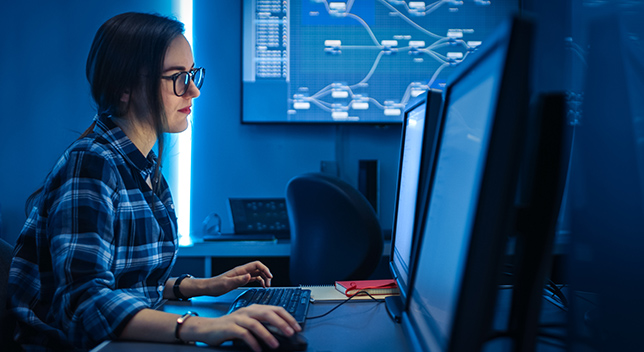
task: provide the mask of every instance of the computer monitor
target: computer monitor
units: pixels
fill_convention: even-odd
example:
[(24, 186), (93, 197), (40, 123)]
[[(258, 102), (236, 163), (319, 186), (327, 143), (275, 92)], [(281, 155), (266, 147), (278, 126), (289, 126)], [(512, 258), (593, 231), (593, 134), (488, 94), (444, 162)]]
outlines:
[(644, 286), (644, 235), (644, 100), (641, 95), (644, 90), (644, 28), (642, 24), (642, 7), (629, 8), (621, 8), (621, 13), (605, 14), (595, 18), (589, 25), (589, 48), (582, 117), (576, 129), (570, 187), (571, 201), (571, 242), (569, 266), (567, 274), (570, 278), (570, 296), (569, 333), (571, 350), (589, 350), (644, 351), (644, 302), (641, 297)]
[(431, 1), (353, 0), (243, 0), (242, 5), (242, 123), (307, 123), (398, 124), (402, 122), (404, 108), (410, 100), (432, 88), (438, 88), (458, 65), (468, 60), (470, 55), (503, 19), (519, 10), (520, 0)]
[[(517, 211), (516, 230), (511, 253), (512, 295), (510, 315), (507, 331), (515, 346), (514, 350), (527, 352), (536, 350), (538, 338), (542, 304), (545, 286), (559, 296), (560, 290), (552, 285), (546, 285), (551, 273), (554, 252), (555, 236), (567, 177), (573, 126), (567, 122), (568, 107), (566, 94), (558, 92), (540, 94), (531, 108), (529, 124), (517, 193)], [(560, 305), (564, 310), (566, 305)], [(564, 301), (565, 297), (558, 296)]]
[(520, 167), (520, 158), (525, 137), (529, 94), (529, 77), (533, 26), (528, 20), (513, 18), (497, 30), (448, 81), (445, 92), (441, 131), (432, 177), (432, 184), (427, 194), (429, 202), (421, 218), (421, 237), (411, 276), (409, 303), (402, 316), (403, 328), (413, 349), (420, 351), (479, 351), (490, 333), (507, 241), (514, 225), (516, 188)]
[(409, 279), (409, 274), (417, 230), (416, 222), (417, 208), (421, 206), (424, 199), (418, 195), (424, 194), (423, 189), (428, 186), (423, 180), (429, 176), (430, 166), (433, 162), (434, 152), (437, 139), (436, 135), (439, 127), (439, 114), (442, 103), (442, 90), (430, 89), (427, 93), (423, 94), (410, 102), (405, 108), (404, 113), (394, 214), (393, 219), (391, 252), (389, 260), (390, 270), (400, 289), (400, 296), (391, 296), (386, 298), (387, 307), (388, 311), (394, 320), (399, 322), (401, 313), (407, 298)]

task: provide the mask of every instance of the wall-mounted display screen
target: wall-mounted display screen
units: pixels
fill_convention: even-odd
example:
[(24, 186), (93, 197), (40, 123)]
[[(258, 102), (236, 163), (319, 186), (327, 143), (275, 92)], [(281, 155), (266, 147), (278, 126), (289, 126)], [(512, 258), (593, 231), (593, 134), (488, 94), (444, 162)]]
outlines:
[(242, 123), (368, 123), (381, 124), (402, 122), (404, 108), (409, 100), (427, 91), (430, 87), (441, 88), (454, 67), (464, 61), (502, 21), (519, 10), (519, 0), (421, 1), (379, 0), (332, 1), (318, 0), (243, 0), (242, 61)]

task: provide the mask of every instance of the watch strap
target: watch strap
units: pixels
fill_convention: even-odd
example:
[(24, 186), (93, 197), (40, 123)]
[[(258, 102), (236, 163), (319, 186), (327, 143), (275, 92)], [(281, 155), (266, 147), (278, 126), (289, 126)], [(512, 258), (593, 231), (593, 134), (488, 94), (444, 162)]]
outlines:
[(181, 293), (180, 289), (180, 285), (183, 280), (187, 278), (192, 278), (192, 275), (188, 274), (183, 274), (177, 278), (174, 283), (173, 288), (173, 292), (175, 297), (179, 300), (188, 300), (189, 298)]

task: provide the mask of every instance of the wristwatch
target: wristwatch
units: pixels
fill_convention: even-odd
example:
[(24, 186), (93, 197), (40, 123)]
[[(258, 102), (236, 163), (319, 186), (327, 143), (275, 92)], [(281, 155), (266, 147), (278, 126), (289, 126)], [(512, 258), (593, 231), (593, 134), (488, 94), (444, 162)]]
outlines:
[(193, 276), (189, 274), (183, 274), (177, 278), (174, 283), (173, 288), (173, 292), (175, 297), (179, 300), (188, 300), (189, 298), (182, 294), (180, 290), (180, 285), (182, 281), (186, 278), (192, 278)]

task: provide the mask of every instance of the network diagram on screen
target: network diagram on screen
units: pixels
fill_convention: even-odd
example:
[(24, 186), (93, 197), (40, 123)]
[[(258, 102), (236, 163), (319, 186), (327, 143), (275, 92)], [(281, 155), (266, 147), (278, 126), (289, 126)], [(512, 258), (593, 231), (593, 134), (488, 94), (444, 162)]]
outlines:
[(485, 39), (497, 25), (518, 11), (518, 0), (439, 0), (434, 2), (390, 0), (353, 0), (339, 1), (317, 0), (243, 0), (242, 61), (243, 90), (242, 99), (243, 122), (341, 122), (364, 123), (398, 123), (402, 121), (402, 112), (408, 100), (423, 93), (430, 88), (441, 88), (452, 70), (467, 58)]

